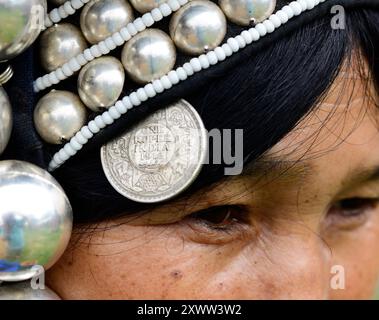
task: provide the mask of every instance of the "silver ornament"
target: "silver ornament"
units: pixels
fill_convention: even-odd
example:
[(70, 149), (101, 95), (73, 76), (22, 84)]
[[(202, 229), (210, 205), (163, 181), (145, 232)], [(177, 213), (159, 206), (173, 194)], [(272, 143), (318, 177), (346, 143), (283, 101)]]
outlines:
[(125, 79), (125, 74), (123, 66), (119, 60), (113, 57), (102, 57), (97, 59), (96, 59), (89, 63), (80, 71), (78, 79), (78, 92), (81, 99), (85, 105), (95, 112), (100, 110), (100, 108), (109, 108), (117, 101), (122, 91)]
[(50, 289), (46, 287), (46, 285), (44, 289), (34, 289), (32, 286), (30, 281), (23, 281), (25, 282), (13, 283), (5, 283), (0, 286), (0, 300), (43, 300), (61, 300), (59, 296)]
[(22, 52), (32, 44), (38, 36), (44, 25), (44, 19), (47, 7), (46, 0), (0, 0), (0, 22), (1, 26), (0, 31), (0, 61), (9, 60)]
[(118, 31), (129, 23), (133, 21), (134, 18), (132, 9), (126, 0), (92, 0), (83, 8), (80, 19), (80, 23), (82, 31), (86, 39), (92, 44), (100, 42)]
[(12, 67), (8, 65), (4, 72), (0, 74), (0, 86), (1, 86), (7, 83), (13, 76), (14, 75)]
[(162, 31), (157, 29), (147, 29), (138, 34), (126, 43), (122, 52), (122, 62), (129, 76), (135, 81), (139, 83), (147, 83), (162, 76), (171, 71), (175, 64), (176, 60), (176, 50), (172, 41), (168, 35)]
[(34, 123), (38, 133), (47, 142), (53, 144), (61, 144), (72, 138), (81, 128), (85, 124), (87, 117), (86, 109), (77, 95), (67, 91), (62, 91), (54, 90), (49, 93), (40, 99), (34, 111)]
[(26, 162), (12, 160), (0, 162), (0, 281), (23, 281), (38, 275), (41, 267), (47, 270), (60, 258), (67, 246), (71, 235), (72, 227), (72, 208), (63, 190), (53, 177), (46, 171), (36, 166)]
[(101, 148), (101, 155), (102, 167), (109, 182), (117, 192), (134, 201), (145, 203), (155, 203), (170, 199), (178, 195), (191, 185), (198, 175), (205, 161), (207, 153), (207, 134), (202, 121), (196, 110), (185, 100), (181, 100), (169, 106), (154, 113), (119, 137), (108, 143)]
[(9, 141), (11, 134), (13, 121), (11, 120), (13, 119), (12, 115), (12, 111), (9, 99), (5, 91), (1, 85), (0, 88), (0, 154), (4, 151)]
[(190, 2), (177, 11), (173, 16), (170, 22), (170, 34), (177, 47), (186, 53), (192, 55), (198, 55), (218, 47), (225, 37), (227, 28), (226, 19), (221, 9), (215, 4), (213, 2), (200, 0), (196, 0)]
[(269, 17), (274, 11), (276, 6), (276, 0), (220, 0), (219, 4), (225, 14), (231, 21), (235, 23), (243, 26), (247, 26), (253, 23), (258, 23), (263, 21)]
[(150, 11), (158, 7), (162, 4), (168, 1), (166, 0), (130, 0), (131, 3), (134, 8), (141, 13), (145, 13)]
[(43, 32), (40, 38), (40, 49), (41, 63), (44, 68), (45, 69), (50, 72), (55, 70), (85, 50), (87, 46), (86, 42), (79, 29), (73, 25), (68, 23), (64, 23), (55, 25)]

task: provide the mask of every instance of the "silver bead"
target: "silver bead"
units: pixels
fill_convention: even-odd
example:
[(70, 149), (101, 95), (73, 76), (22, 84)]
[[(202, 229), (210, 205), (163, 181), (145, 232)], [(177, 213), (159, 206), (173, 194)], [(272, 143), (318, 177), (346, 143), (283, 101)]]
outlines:
[(150, 11), (158, 7), (162, 4), (168, 1), (166, 0), (130, 0), (131, 3), (134, 8), (141, 13), (145, 13)]
[(46, 0), (0, 0), (0, 22), (1, 26), (0, 37), (0, 61), (8, 60), (19, 54), (32, 44), (38, 36), (44, 25), (44, 19), (47, 7)]
[(225, 37), (227, 24), (226, 19), (221, 9), (216, 5), (210, 1), (196, 0), (190, 2), (177, 11), (173, 16), (170, 23), (170, 34), (176, 45), (178, 47), (186, 53), (192, 55), (197, 55), (213, 49), (221, 43)]
[(50, 289), (46, 287), (46, 285), (44, 289), (33, 289), (30, 281), (23, 281), (25, 282), (13, 283), (5, 283), (0, 286), (0, 300), (9, 300), (7, 301), (14, 300), (61, 300), (59, 296)]
[(37, 276), (40, 266), (47, 270), (60, 258), (67, 246), (71, 235), (72, 227), (72, 208), (63, 190), (53, 177), (46, 171), (36, 166), (26, 162), (12, 160), (0, 162), (0, 263), (0, 281), (22, 281)]
[(118, 31), (129, 23), (133, 21), (134, 17), (132, 7), (124, 0), (92, 0), (83, 8), (80, 19), (80, 23), (82, 31), (87, 40), (92, 44), (100, 42)]
[(85, 124), (87, 117), (86, 109), (80, 100), (79, 97), (72, 93), (67, 91), (58, 91), (54, 90), (49, 93), (40, 99), (34, 111), (34, 123), (38, 133), (47, 142), (53, 144), (61, 144), (72, 138), (81, 128)]
[(0, 86), (0, 154), (3, 152), (7, 145), (9, 141), (12, 129), (13, 119), (12, 115), (12, 111), (11, 107), (10, 102), (6, 93), (2, 86)]
[(92, 61), (83, 68), (79, 74), (78, 81), (78, 92), (81, 99), (85, 105), (95, 112), (100, 110), (100, 108), (109, 108), (117, 101), (122, 91), (125, 79), (125, 74), (123, 66), (119, 60), (113, 57), (102, 57)]
[(228, 19), (235, 23), (243, 26), (247, 26), (253, 23), (258, 23), (263, 21), (269, 17), (274, 11), (276, 6), (276, 0), (220, 0), (219, 3), (220, 6), (224, 12)]
[(84, 51), (87, 47), (86, 42), (78, 28), (71, 24), (67, 23), (62, 23), (51, 27), (44, 32), (42, 34), (40, 38), (40, 46), (41, 64), (48, 72), (54, 71), (68, 61)]
[(146, 83), (158, 78), (159, 78), (169, 72), (174, 67), (176, 60), (176, 50), (172, 41), (168, 35), (162, 31), (157, 29), (148, 29), (133, 37), (133, 38), (126, 43), (122, 52), (122, 62), (129, 76), (135, 81), (139, 83)]

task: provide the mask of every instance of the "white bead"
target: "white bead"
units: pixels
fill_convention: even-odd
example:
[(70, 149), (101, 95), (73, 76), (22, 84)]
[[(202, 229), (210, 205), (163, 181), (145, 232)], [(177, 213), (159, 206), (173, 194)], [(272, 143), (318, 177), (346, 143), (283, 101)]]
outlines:
[(168, 75), (164, 75), (164, 76), (160, 78), (160, 82), (161, 81), (163, 86), (166, 90), (171, 88), (172, 86), (172, 84), (167, 76)]
[(81, 150), (83, 146), (83, 145), (80, 144), (77, 140), (75, 136), (69, 141), (71, 142), (69, 142), (73, 149), (77, 151)]
[(315, 0), (306, 0), (307, 6), (307, 10), (310, 10), (314, 8), (316, 4), (315, 5)]
[(115, 119), (115, 120), (120, 118), (121, 117), (121, 113), (119, 112), (115, 106), (112, 106), (108, 111), (112, 118)]
[(151, 14), (154, 20), (155, 21), (157, 22), (163, 19), (163, 16), (160, 10), (158, 9), (160, 8), (154, 8), (151, 12)]
[(197, 72), (201, 70), (201, 66), (200, 62), (198, 58), (192, 58), (190, 61), (190, 63), (192, 67), (194, 72)]
[(159, 8), (161, 12), (164, 17), (169, 16), (172, 12), (171, 8), (170, 7), (167, 3), (164, 3), (160, 5)]
[(227, 41), (227, 43), (231, 48), (233, 52), (235, 52), (239, 51), (240, 48), (238, 43), (236, 39), (234, 38), (229, 38)]
[(225, 43), (224, 43), (221, 48), (222, 48), (226, 56), (227, 57), (231, 56), (233, 53), (233, 51), (229, 44)]
[(155, 96), (156, 96), (157, 93), (156, 92), (153, 85), (150, 83), (146, 85), (145, 86), (144, 88), (146, 93), (149, 98), (151, 98)]
[(302, 7), (301, 6), (297, 1), (294, 1), (290, 3), (289, 6), (292, 10), (295, 17), (296, 16), (300, 15), (302, 11)]
[(287, 5), (285, 6), (280, 10), (286, 13), (288, 17), (288, 19), (292, 19), (294, 15), (294, 12), (291, 6)]
[(184, 69), (188, 76), (192, 76), (194, 74), (194, 70), (192, 66), (188, 61), (187, 64), (186, 62), (183, 66), (183, 70)]
[(136, 93), (137, 92), (134, 92), (129, 95), (130, 101), (131, 101), (133, 106), (138, 106), (142, 103), (141, 102)]
[(180, 5), (178, 1), (176, 0), (168, 0), (167, 3), (170, 7), (172, 11), (177, 11), (180, 7)]
[(177, 71), (171, 70), (173, 71), (170, 71), (167, 75), (171, 83), (174, 85), (178, 83), (179, 83), (180, 80), (176, 72)]
[(112, 35), (112, 39), (114, 43), (118, 46), (120, 46), (124, 44), (124, 41), (120, 33), (121, 32), (116, 32), (116, 33)]
[(91, 132), (95, 134), (99, 132), (100, 130), (100, 129), (95, 122), (96, 121), (91, 120), (88, 124), (88, 127)]
[(252, 43), (253, 41), (251, 34), (246, 30), (244, 30), (241, 34), (241, 35), (246, 43), (247, 45)]
[(180, 67), (176, 69), (176, 72), (180, 80), (183, 81), (187, 79), (187, 77), (188, 77), (186, 72), (184, 68), (182, 67)]
[[(67, 154), (71, 156), (73, 156), (77, 153), (76, 152), (72, 147), (70, 143), (66, 143), (64, 147), (64, 149), (66, 153)], [(80, 141), (83, 141), (83, 144), (87, 143), (89, 141), (85, 139)], [(84, 142), (85, 141), (87, 142)]]
[(154, 80), (152, 83), (152, 84), (154, 88), (157, 93), (160, 93), (164, 91), (164, 88), (160, 80), (156, 79), (158, 80)]
[(148, 97), (144, 89), (145, 88), (139, 88), (136, 92), (137, 95), (139, 100), (142, 102), (146, 101), (148, 98)]
[(131, 36), (127, 28), (125, 27), (120, 30), (121, 37), (122, 37), (124, 41), (128, 41), (131, 37)]
[(307, 4), (306, 0), (297, 0), (300, 5), (302, 9), (302, 11), (308, 10), (307, 9)]
[(287, 23), (289, 19), (287, 13), (285, 12), (286, 11), (280, 10), (276, 12), (276, 16), (280, 19), (281, 23), (283, 24)]
[(250, 27), (249, 32), (252, 37), (253, 41), (258, 41), (260, 38), (261, 37), (259, 33), (256, 28), (251, 28)]
[(101, 116), (99, 115), (97, 116), (96, 116), (94, 120), (97, 125), (100, 129), (103, 129), (106, 125)]
[(280, 27), (282, 23), (280, 18), (276, 15), (278, 14), (274, 14), (270, 16), (269, 19), (273, 24), (275, 28), (276, 28)]
[(272, 33), (275, 29), (275, 27), (273, 23), (269, 20), (265, 20), (263, 23), (264, 27), (265, 26), (268, 33)]
[(129, 96), (127, 96), (123, 98), (122, 101), (124, 105), (127, 109), (128, 110), (132, 109), (134, 107), (132, 102)]
[(154, 23), (154, 19), (151, 13), (145, 13), (142, 17), (142, 19), (146, 27), (149, 27), (153, 25)]
[(262, 24), (264, 23), (260, 23), (256, 25), (255, 28), (258, 32), (261, 37), (263, 37), (267, 34), (267, 30), (265, 26), (265, 25)]
[(217, 56), (217, 57), (219, 61), (223, 61), (227, 58), (226, 57), (224, 50), (220, 47), (216, 47), (214, 51)]
[(200, 62), (202, 69), (205, 69), (209, 68), (210, 64), (206, 55), (204, 54), (203, 54), (198, 57), (198, 58)]
[(115, 107), (120, 114), (125, 114), (127, 112), (127, 108), (123, 102), (122, 101), (118, 101), (117, 103), (116, 101)]
[(102, 119), (106, 125), (111, 125), (114, 121), (114, 120), (111, 116), (107, 110), (106, 112), (105, 112), (101, 115)]
[(84, 126), (80, 131), (85, 138), (87, 139), (91, 139), (93, 137), (93, 133), (89, 130), (88, 126)]
[(245, 47), (246, 46), (246, 42), (242, 36), (240, 35), (238, 35), (234, 38), (237, 40), (238, 44), (238, 45), (240, 49)]
[(214, 65), (218, 63), (218, 59), (216, 53), (213, 51), (211, 51), (206, 54), (206, 55), (210, 64), (213, 65)]
[[(82, 133), (80, 132), (81, 131), (77, 132), (75, 136), (79, 143), (83, 145), (87, 143), (88, 141), (88, 139), (84, 137)], [(70, 144), (66, 144), (66, 146), (68, 145)]]

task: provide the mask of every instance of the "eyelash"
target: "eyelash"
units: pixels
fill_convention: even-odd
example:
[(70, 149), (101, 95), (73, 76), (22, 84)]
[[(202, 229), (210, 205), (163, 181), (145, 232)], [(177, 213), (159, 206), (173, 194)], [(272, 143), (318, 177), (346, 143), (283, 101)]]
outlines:
[(379, 198), (362, 198), (357, 197), (353, 198), (342, 199), (332, 206), (328, 213), (328, 217), (330, 222), (334, 225), (338, 227), (345, 228), (352, 228), (358, 226), (362, 224), (367, 220), (369, 213), (377, 209), (379, 205)]
[[(225, 205), (208, 208), (194, 213), (185, 218), (182, 222), (189, 226), (191, 230), (195, 232), (197, 239), (203, 242), (208, 242), (217, 243), (228, 242), (245, 236), (251, 233), (252, 228), (251, 223), (247, 220), (248, 215), (245, 208), (235, 205)], [(379, 207), (379, 198), (357, 198), (351, 198), (343, 199), (334, 204), (328, 212), (328, 220), (334, 226), (347, 229), (360, 225), (366, 221), (368, 213)]]
[(226, 205), (222, 206), (217, 206), (205, 209), (194, 213), (187, 217), (183, 222), (195, 232), (197, 239), (202, 242), (207, 242), (218, 243), (229, 242), (238, 238), (244, 237), (251, 233), (252, 228), (247, 219), (247, 213), (243, 207), (235, 205)]

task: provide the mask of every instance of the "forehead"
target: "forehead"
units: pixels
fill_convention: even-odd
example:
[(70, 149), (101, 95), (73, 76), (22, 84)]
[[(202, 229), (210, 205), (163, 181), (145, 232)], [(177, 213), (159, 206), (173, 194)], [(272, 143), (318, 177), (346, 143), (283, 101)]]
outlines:
[(373, 97), (375, 96), (373, 83), (364, 78), (366, 73), (362, 74), (356, 65), (350, 65), (343, 68), (332, 85), (329, 91), (312, 112), (305, 117), (293, 130), (268, 152), (265, 156), (270, 158), (291, 161), (300, 161), (316, 168), (323, 168), (334, 167), (335, 171), (350, 170), (358, 165), (371, 165), (378, 164), (379, 158), (379, 136), (379, 111)]

